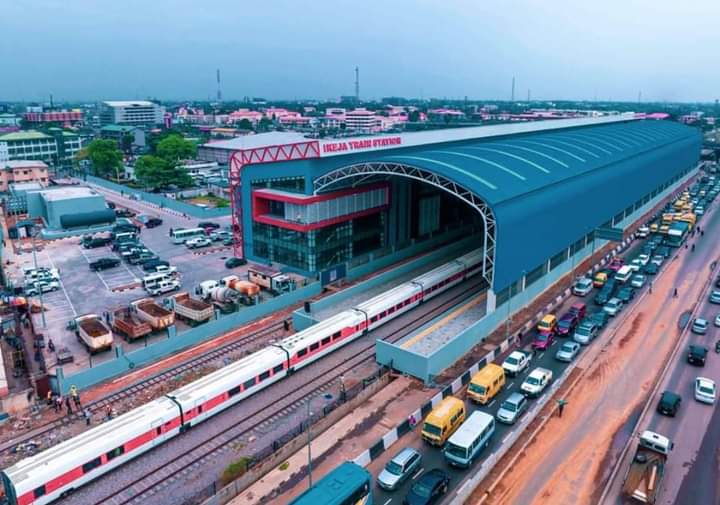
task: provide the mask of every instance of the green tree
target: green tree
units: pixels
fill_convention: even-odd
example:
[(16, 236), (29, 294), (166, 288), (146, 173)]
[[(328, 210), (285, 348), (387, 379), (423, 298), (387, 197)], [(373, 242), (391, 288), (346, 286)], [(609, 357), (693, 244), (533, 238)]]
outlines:
[(95, 176), (103, 177), (114, 176), (119, 179), (119, 172), (123, 165), (123, 157), (122, 153), (119, 149), (117, 143), (113, 140), (99, 139), (95, 139), (84, 148), (80, 150), (76, 156), (76, 161), (87, 160), (91, 162), (92, 171)]
[(132, 150), (134, 139), (133, 135), (128, 134), (124, 134), (121, 139), (120, 143), (121, 151), (128, 155), (132, 154)]
[(253, 130), (252, 123), (246, 118), (244, 118), (238, 122), (237, 126), (239, 129), (248, 130)]
[(176, 165), (181, 160), (192, 159), (195, 155), (196, 151), (196, 147), (194, 143), (186, 140), (180, 135), (169, 135), (157, 143), (156, 154), (172, 165)]
[(172, 185), (183, 187), (188, 187), (192, 185), (192, 179), (186, 171), (170, 163), (166, 160), (158, 156), (150, 155), (143, 155), (135, 162), (135, 177), (143, 186), (153, 188), (166, 188)]

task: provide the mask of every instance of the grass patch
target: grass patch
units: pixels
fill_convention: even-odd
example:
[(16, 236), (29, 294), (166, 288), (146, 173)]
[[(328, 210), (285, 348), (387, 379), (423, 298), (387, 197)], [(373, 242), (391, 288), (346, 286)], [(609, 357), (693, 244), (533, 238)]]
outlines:
[(249, 465), (253, 459), (250, 457), (242, 457), (237, 460), (229, 464), (222, 473), (221, 480), (222, 486), (226, 485), (240, 477), (246, 473)]
[(278, 468), (279, 470), (284, 471), (288, 469), (289, 467), (290, 466), (288, 461), (284, 461)]

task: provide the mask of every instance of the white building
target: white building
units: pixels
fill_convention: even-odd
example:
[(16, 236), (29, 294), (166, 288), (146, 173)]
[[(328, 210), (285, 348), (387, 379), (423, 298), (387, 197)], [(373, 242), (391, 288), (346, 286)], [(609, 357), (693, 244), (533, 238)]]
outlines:
[(359, 108), (351, 111), (347, 111), (345, 117), (345, 125), (347, 130), (352, 130), (369, 133), (377, 130), (378, 124), (375, 112), (363, 108)]
[(151, 126), (164, 123), (165, 108), (155, 103), (148, 101), (106, 101), (101, 103), (100, 117), (100, 121), (102, 125), (116, 124), (121, 125)]

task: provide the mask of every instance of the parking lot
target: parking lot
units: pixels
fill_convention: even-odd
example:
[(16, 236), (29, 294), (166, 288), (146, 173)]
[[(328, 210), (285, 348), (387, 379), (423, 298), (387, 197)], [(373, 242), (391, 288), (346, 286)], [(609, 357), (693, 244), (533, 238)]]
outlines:
[[(57, 348), (68, 347), (74, 357), (74, 363), (62, 365), (66, 374), (114, 357), (114, 353), (106, 352), (90, 356), (67, 327), (68, 322), (76, 316), (91, 313), (101, 316), (148, 295), (141, 285), (142, 278), (148, 274), (139, 266), (122, 261), (118, 266), (95, 272), (90, 269), (89, 264), (101, 258), (120, 258), (119, 254), (109, 246), (87, 249), (82, 247), (80, 236), (52, 241), (37, 243), (37, 263), (39, 267), (56, 268), (60, 273), (59, 289), (42, 294), (43, 313), (34, 314), (33, 319), (38, 331), (50, 337)], [(170, 227), (194, 227), (198, 220), (189, 220), (184, 217), (165, 213), (160, 210), (150, 213), (144, 207), (133, 210), (163, 219), (163, 225), (150, 229), (143, 227), (138, 239), (162, 259), (170, 262), (180, 274), (181, 290), (193, 293), (196, 286), (202, 281), (220, 278), (227, 275), (245, 275), (248, 267), (240, 267), (230, 270), (224, 267), (225, 260), (232, 256), (232, 249), (216, 241), (209, 247), (190, 250), (182, 244), (173, 244), (169, 234)], [(22, 279), (22, 268), (35, 266), (32, 251), (26, 248), (16, 257), (16, 263), (11, 269), (16, 282)], [(128, 351), (146, 344), (144, 340), (133, 343), (126, 342), (116, 335), (114, 340)], [(164, 331), (149, 336), (148, 343), (168, 337)], [(211, 220), (225, 227), (231, 222), (228, 217)], [(48, 354), (50, 367), (54, 367), (55, 362), (52, 354)], [(178, 332), (188, 328), (178, 321)], [(160, 302), (168, 294), (156, 297)], [(32, 297), (39, 301), (40, 295)], [(130, 207), (133, 202), (125, 201)]]

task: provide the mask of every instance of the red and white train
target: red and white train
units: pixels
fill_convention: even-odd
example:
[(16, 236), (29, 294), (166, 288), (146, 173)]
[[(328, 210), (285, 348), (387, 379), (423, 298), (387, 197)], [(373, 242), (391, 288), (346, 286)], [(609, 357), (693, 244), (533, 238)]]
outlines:
[(401, 285), (248, 356), (196, 381), (33, 456), (28, 457), (0, 473), (9, 505), (42, 505), (67, 495), (75, 489), (121, 465), (251, 395), (282, 379), (291, 372), (302, 368), (471, 276), (481, 271), (483, 257), (479, 248)]

